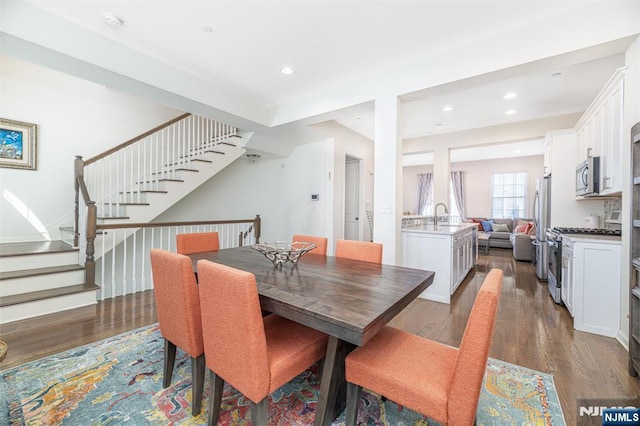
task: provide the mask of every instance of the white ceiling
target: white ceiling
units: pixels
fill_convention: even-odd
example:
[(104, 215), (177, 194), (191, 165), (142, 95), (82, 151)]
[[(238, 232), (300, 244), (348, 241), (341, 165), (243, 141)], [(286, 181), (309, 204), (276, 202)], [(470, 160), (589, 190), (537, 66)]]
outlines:
[[(597, 4), (597, 0), (538, 1), (534, 0), (509, 1), (505, 0), (335, 1), (309, 0), (305, 1), (137, 0), (0, 0), (7, 10), (20, 4), (34, 5), (74, 26), (149, 56), (194, 77), (194, 84), (201, 81), (227, 90), (276, 116), (279, 109), (318, 111), (359, 133), (373, 139), (373, 103), (352, 104), (336, 112), (322, 105), (322, 94), (332, 92), (334, 100), (377, 76), (399, 74), (414, 64), (484, 41), (510, 43), (516, 30), (536, 28), (557, 19), (567, 22), (572, 15)], [(583, 57), (568, 55), (527, 63), (474, 77), (409, 92), (401, 92), (403, 138), (409, 138), (583, 111), (617, 67), (624, 64), (623, 52), (629, 42), (615, 43)], [(96, 44), (91, 55), (91, 37), (64, 40), (57, 34), (40, 34), (33, 37), (67, 54), (89, 57), (104, 67), (129, 60), (106, 43)], [(543, 35), (540, 46), (563, 42), (575, 35), (560, 31)], [(147, 68), (142, 72), (143, 81), (160, 86), (162, 78), (160, 70)], [(104, 23), (104, 12), (114, 13), (124, 21), (118, 30)], [(457, 64), (443, 63), (437, 67), (450, 68), (452, 74), (461, 74)], [(288, 77), (279, 72), (283, 66), (292, 66), (296, 72)], [(516, 99), (506, 100), (502, 97), (509, 91), (518, 92)], [(38, 30), (22, 28), (14, 22), (14, 33)], [(522, 51), (535, 51), (539, 46), (523, 45)], [(611, 0), (609, 4), (633, 4), (626, 0)], [(504, 58), (486, 57), (487, 62), (502, 62)], [(507, 107), (518, 111), (513, 115), (505, 116)], [(444, 105), (454, 106), (451, 112), (442, 112)], [(561, 77), (550, 77), (553, 72), (562, 72)], [(381, 89), (372, 85), (369, 92)]]

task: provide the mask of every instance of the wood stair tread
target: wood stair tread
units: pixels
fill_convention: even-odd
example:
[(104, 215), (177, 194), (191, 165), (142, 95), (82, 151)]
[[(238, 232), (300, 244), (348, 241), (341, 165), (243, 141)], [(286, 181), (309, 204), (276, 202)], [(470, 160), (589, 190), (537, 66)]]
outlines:
[(5, 280), (19, 278), (23, 278), (57, 273), (66, 272), (70, 272), (74, 271), (83, 270), (84, 268), (83, 266), (76, 264), (71, 265), (64, 265), (40, 268), (36, 268), (25, 270), (21, 270), (0, 272), (0, 280)]
[(5, 257), (52, 253), (56, 253), (78, 251), (78, 249), (63, 241), (59, 240), (55, 240), (53, 241), (21, 242), (17, 243), (6, 243), (0, 244), (0, 257)]
[(0, 297), (0, 307), (1, 307), (43, 300), (56, 297), (65, 296), (90, 291), (94, 291), (100, 289), (99, 285), (91, 284), (78, 284), (69, 286), (32, 292)]
[(213, 153), (217, 154), (226, 155), (226, 153), (221, 151), (209, 149), (207, 149), (206, 151), (205, 149), (205, 153)]
[(131, 218), (127, 216), (126, 216), (97, 216), (97, 219), (100, 220), (126, 220)]

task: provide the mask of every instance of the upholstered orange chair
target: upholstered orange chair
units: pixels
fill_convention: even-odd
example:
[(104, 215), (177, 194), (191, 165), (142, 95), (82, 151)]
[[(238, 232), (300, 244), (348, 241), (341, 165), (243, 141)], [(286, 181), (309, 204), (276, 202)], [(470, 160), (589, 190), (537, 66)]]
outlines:
[(316, 244), (316, 248), (308, 252), (310, 253), (325, 255), (326, 257), (328, 241), (328, 238), (315, 236), (295, 234), (292, 238), (292, 242), (311, 242)]
[(357, 408), (363, 387), (378, 393), (412, 410), (443, 424), (462, 426), (474, 424), (480, 393), (493, 333), (504, 272), (494, 269), (489, 272), (474, 302), (459, 349), (417, 336), (389, 326), (385, 327), (367, 343), (348, 355), (345, 362), (347, 386), (347, 425), (356, 424)]
[(251, 273), (201, 259), (197, 265), (200, 281), (199, 286), (206, 358), (206, 364), (210, 372), (210, 400), (208, 418), (208, 425), (215, 425), (218, 419), (224, 382), (228, 383), (241, 392), (251, 401), (251, 424), (256, 425), (267, 425), (267, 396), (324, 357), (328, 339), (325, 334), (275, 315), (262, 318), (255, 276)]
[(177, 245), (176, 250), (178, 253), (185, 254), (204, 252), (208, 251), (219, 250), (219, 237), (218, 232), (205, 232), (201, 233), (177, 234), (176, 241)]
[(152, 249), (150, 254), (157, 314), (160, 330), (165, 342), (163, 387), (169, 387), (171, 380), (176, 354), (176, 347), (182, 348), (191, 358), (192, 392), (192, 415), (197, 416), (201, 410), (205, 371), (204, 351), (199, 296), (191, 260), (187, 256), (159, 249)]
[(335, 255), (337, 257), (363, 261), (378, 263), (382, 263), (382, 255), (383, 245), (379, 243), (359, 241), (349, 240), (337, 240)]

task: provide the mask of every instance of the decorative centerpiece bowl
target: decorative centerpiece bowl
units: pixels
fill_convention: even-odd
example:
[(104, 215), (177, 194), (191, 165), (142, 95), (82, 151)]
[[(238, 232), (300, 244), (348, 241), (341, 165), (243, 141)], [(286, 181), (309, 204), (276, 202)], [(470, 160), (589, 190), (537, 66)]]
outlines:
[(316, 248), (316, 244), (309, 242), (297, 242), (289, 243), (281, 241), (276, 241), (278, 242), (258, 244), (250, 246), (261, 253), (274, 264), (275, 267), (281, 267), (285, 262), (289, 261), (296, 265), (301, 256), (313, 249)]

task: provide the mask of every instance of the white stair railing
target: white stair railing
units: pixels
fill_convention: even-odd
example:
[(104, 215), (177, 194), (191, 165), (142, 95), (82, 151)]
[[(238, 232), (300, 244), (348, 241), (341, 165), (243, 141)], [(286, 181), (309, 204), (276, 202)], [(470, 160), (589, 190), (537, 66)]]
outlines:
[[(97, 220), (126, 218), (126, 205), (147, 205), (146, 193), (163, 191), (164, 182), (181, 180), (180, 174), (196, 171), (198, 162), (212, 163), (211, 156), (224, 155), (227, 148), (235, 146), (235, 141), (239, 141), (236, 127), (189, 114), (184, 114), (143, 134), (85, 161), (78, 155), (74, 163), (76, 190), (74, 232), (74, 244), (80, 248), (80, 262), (85, 264), (88, 283), (95, 283), (95, 262), (106, 253), (136, 234), (137, 229), (130, 228), (116, 238), (114, 231), (108, 235), (97, 229)], [(108, 241), (114, 246), (109, 248), (103, 245)], [(100, 245), (95, 239), (102, 236)]]

